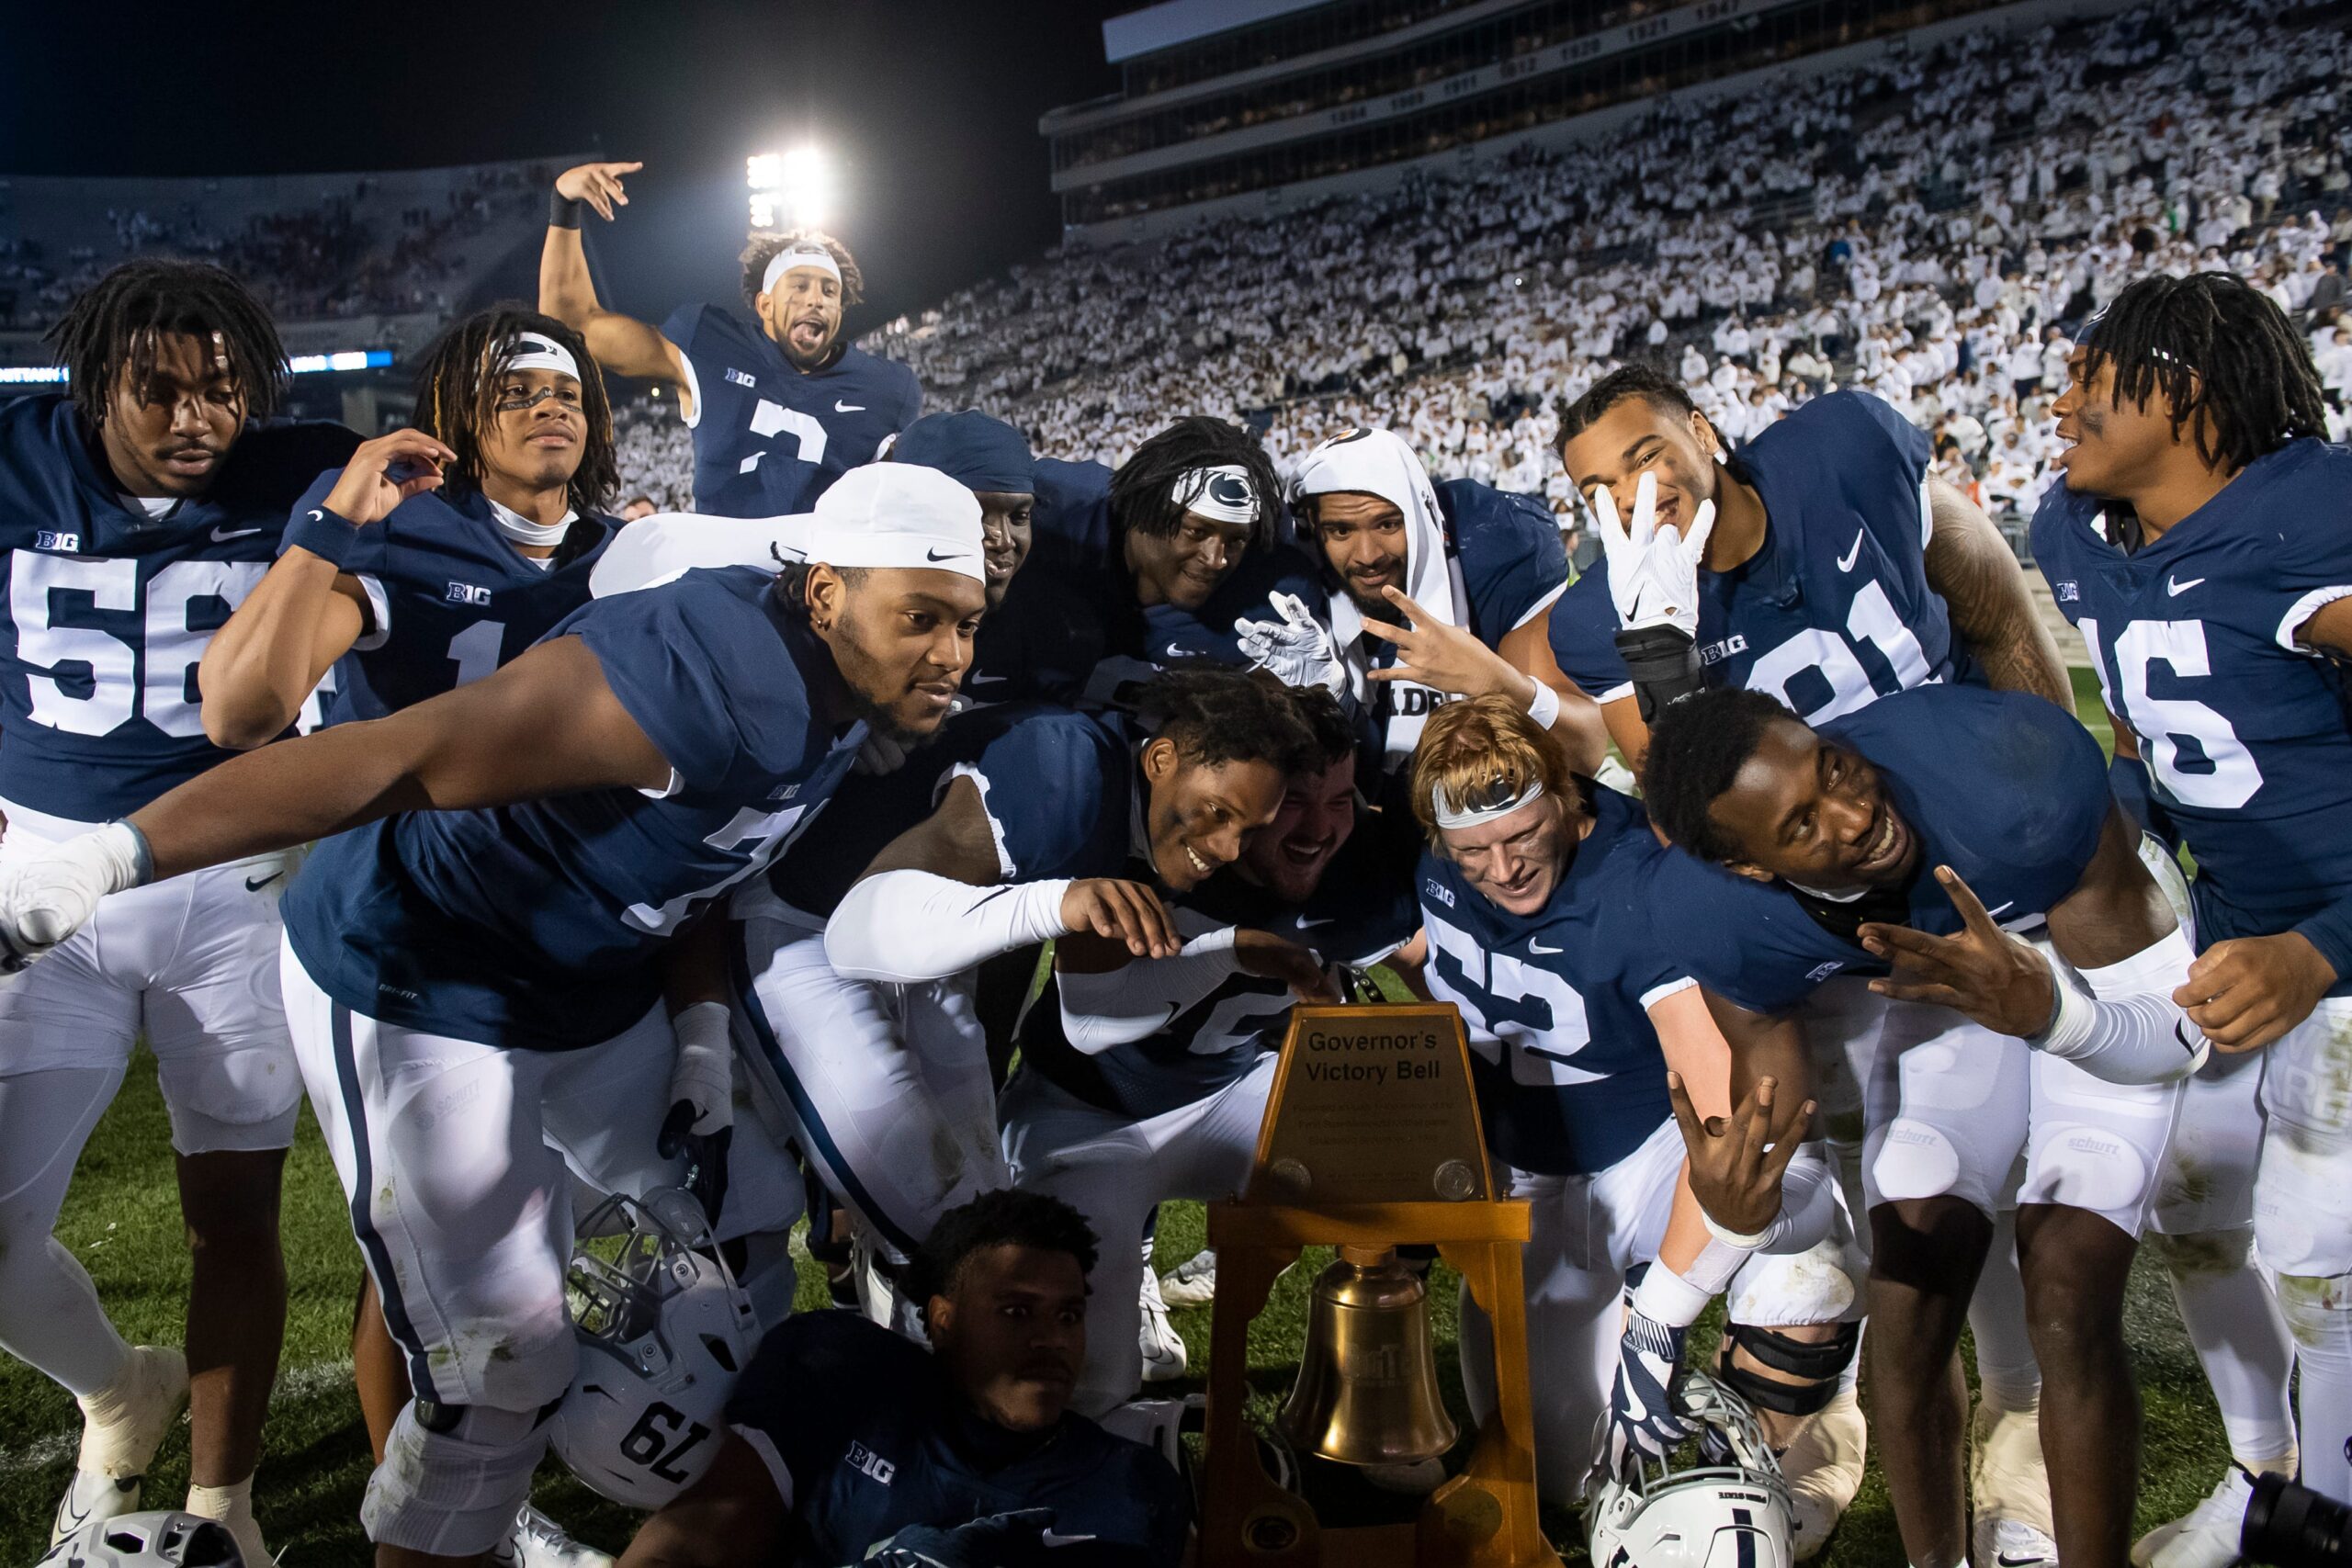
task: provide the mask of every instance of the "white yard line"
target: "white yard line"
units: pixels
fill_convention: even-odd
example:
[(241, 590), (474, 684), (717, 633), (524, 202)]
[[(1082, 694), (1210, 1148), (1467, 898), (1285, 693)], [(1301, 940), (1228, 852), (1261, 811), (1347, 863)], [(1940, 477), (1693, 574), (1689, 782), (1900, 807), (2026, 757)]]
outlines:
[[(272, 1396), (273, 1404), (305, 1401), (352, 1385), (353, 1365), (348, 1358), (307, 1362), (281, 1371)], [(18, 1447), (0, 1446), (0, 1482), (44, 1471), (73, 1458), (78, 1450), (81, 1433), (77, 1427), (51, 1433)]]

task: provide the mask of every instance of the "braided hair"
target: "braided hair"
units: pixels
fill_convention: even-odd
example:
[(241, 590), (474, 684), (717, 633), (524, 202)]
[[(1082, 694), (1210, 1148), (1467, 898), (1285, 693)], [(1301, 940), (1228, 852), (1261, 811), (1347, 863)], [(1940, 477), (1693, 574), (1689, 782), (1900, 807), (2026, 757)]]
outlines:
[(153, 377), (160, 340), (167, 334), (192, 334), (209, 344), (216, 333), (231, 377), (251, 417), (266, 418), (279, 407), (288, 368), (285, 349), (267, 310), (235, 276), (210, 263), (148, 257), (117, 266), (79, 294), (44, 336), (57, 362), (68, 371), (73, 405), (93, 427), (104, 424), (119, 375), (127, 372), (131, 388), (143, 389)]
[(1225, 466), (1243, 468), (1259, 500), (1247, 544), (1261, 549), (1274, 544), (1280, 515), (1281, 486), (1272, 462), (1260, 442), (1240, 425), (1208, 416), (1183, 416), (1142, 443), (1112, 477), (1108, 500), (1114, 528), (1155, 537), (1173, 537), (1191, 504), (1208, 482), (1204, 479), (1180, 498), (1177, 486), (1192, 471)]
[(2153, 394), (2166, 403), (2174, 440), (2190, 430), (2199, 456), (2210, 469), (2232, 474), (2298, 436), (2325, 434), (2321, 385), (2307, 345), (2272, 299), (2232, 274), (2211, 271), (2177, 278), (2158, 274), (2137, 280), (2121, 290), (2085, 333), (2079, 384), (2090, 386), (2104, 365), (2115, 367), (2111, 406), (2144, 405)]
[(499, 383), (514, 353), (516, 334), (527, 333), (548, 338), (566, 349), (581, 367), (582, 405), (585, 425), (582, 459), (568, 486), (570, 505), (583, 516), (603, 512), (620, 484), (611, 407), (599, 368), (580, 335), (558, 321), (521, 304), (510, 302), (494, 306), (455, 322), (425, 351), (418, 373), (416, 391), (419, 425), (456, 453), (456, 471), (478, 490), (483, 479), (482, 435), (495, 419)]

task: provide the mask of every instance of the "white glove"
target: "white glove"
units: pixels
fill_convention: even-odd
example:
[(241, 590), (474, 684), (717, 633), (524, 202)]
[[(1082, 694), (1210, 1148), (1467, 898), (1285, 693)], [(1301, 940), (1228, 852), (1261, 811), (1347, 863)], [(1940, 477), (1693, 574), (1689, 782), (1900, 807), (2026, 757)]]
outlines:
[(1695, 639), (1699, 616), (1697, 573), (1714, 519), (1713, 502), (1703, 502), (1691, 521), (1687, 537), (1674, 525), (1656, 526), (1656, 478), (1645, 471), (1639, 479), (1630, 527), (1621, 523), (1609, 489), (1596, 486), (1590, 496), (1604, 554), (1609, 585), (1621, 626), (1629, 630), (1669, 625)]
[(692, 1119), (679, 1130), (691, 1136), (709, 1136), (732, 1124), (733, 1060), (729, 1008), (721, 1001), (695, 1003), (673, 1018), (673, 1027), (679, 1045), (671, 1082), (672, 1103), (692, 1106)]
[(103, 896), (139, 886), (150, 878), (151, 864), (144, 839), (127, 823), (117, 822), (63, 842), (39, 857), (0, 867), (0, 973), (16, 974), (78, 931), (91, 917)]
[(1287, 686), (1320, 686), (1335, 696), (1343, 696), (1348, 689), (1346, 666), (1329, 631), (1298, 596), (1274, 591), (1268, 600), (1281, 618), (1280, 622), (1239, 621), (1235, 624), (1238, 643), (1252, 663), (1272, 672)]

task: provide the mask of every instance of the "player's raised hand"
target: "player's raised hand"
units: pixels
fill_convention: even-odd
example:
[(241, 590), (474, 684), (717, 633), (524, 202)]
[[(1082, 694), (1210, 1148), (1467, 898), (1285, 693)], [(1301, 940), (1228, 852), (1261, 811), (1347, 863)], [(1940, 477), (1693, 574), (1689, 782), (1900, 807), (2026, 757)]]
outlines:
[(1766, 1230), (1781, 1210), (1781, 1177), (1799, 1148), (1815, 1105), (1811, 1100), (1776, 1108), (1777, 1079), (1761, 1077), (1729, 1117), (1699, 1118), (1679, 1075), (1670, 1071), (1666, 1077), (1670, 1105), (1686, 1146), (1690, 1185), (1703, 1212), (1724, 1230), (1747, 1235)]
[(324, 506), (349, 523), (364, 525), (379, 521), (402, 502), (441, 487), (444, 467), (456, 459), (453, 450), (420, 430), (403, 428), (359, 444), (325, 500)]
[(1366, 618), (1364, 628), (1398, 648), (1397, 664), (1366, 672), (1370, 681), (1410, 681), (1455, 696), (1473, 697), (1498, 692), (1521, 697), (1532, 694), (1532, 679), (1514, 668), (1471, 632), (1429, 615), (1400, 589), (1385, 588), (1383, 595), (1402, 613), (1408, 624), (1401, 625)]
[(1237, 962), (1245, 973), (1286, 983), (1300, 1000), (1312, 1003), (1336, 1003), (1342, 999), (1317, 955), (1310, 949), (1268, 931), (1245, 927), (1236, 930), (1234, 945)]
[(1063, 897), (1061, 911), (1065, 930), (1073, 932), (1088, 931), (1122, 943), (1136, 957), (1164, 958), (1175, 956), (1182, 945), (1169, 910), (1154, 890), (1140, 884), (1114, 878), (1089, 878), (1073, 881)]
[(1329, 632), (1298, 596), (1276, 591), (1269, 594), (1269, 603), (1280, 619), (1273, 621), (1239, 620), (1234, 624), (1239, 648), (1252, 663), (1269, 671), (1291, 687), (1320, 686), (1336, 697), (1344, 697), (1348, 690), (1347, 666)]
[(1656, 474), (1645, 471), (1638, 479), (1632, 518), (1622, 521), (1608, 487), (1597, 486), (1589, 497), (1602, 547), (1612, 603), (1622, 626), (1630, 630), (1668, 625), (1695, 639), (1698, 622), (1698, 569), (1715, 519), (1713, 502), (1702, 502), (1685, 534), (1674, 525), (1656, 525)]
[(2290, 931), (2275, 935), (2225, 940), (2208, 949), (2191, 964), (2185, 982), (2172, 997), (2217, 1049), (2233, 1054), (2269, 1045), (2305, 1020), (2339, 978), (2327, 960), (2302, 935)]
[(585, 164), (566, 170), (556, 178), (556, 192), (566, 199), (585, 202), (608, 221), (615, 218), (615, 207), (628, 205), (621, 176), (642, 169), (642, 162), (608, 162)]
[(2048, 1026), (2054, 1004), (2056, 981), (2046, 960), (2030, 946), (1998, 928), (1969, 886), (1948, 866), (1938, 866), (1935, 874), (1964, 922), (1961, 932), (1952, 936), (1933, 935), (1906, 926), (1875, 922), (1863, 923), (1858, 933), (1862, 947), (1892, 966), (1892, 976), (1869, 982), (1872, 992), (1896, 999), (1921, 1001), (1954, 1009), (1996, 1032), (2029, 1039)]

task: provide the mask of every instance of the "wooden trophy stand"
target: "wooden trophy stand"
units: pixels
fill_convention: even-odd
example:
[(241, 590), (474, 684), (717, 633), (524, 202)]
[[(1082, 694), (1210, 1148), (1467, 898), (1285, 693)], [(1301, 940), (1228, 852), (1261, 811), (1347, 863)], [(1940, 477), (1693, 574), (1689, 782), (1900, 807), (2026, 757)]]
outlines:
[[(1199, 1556), (1203, 1568), (1555, 1568), (1561, 1561), (1539, 1531), (1521, 1253), (1531, 1231), (1527, 1202), (1497, 1196), (1487, 1158), (1459, 1014), (1453, 1005), (1295, 1007), (1263, 1121), (1251, 1179), (1243, 1198), (1208, 1206), (1206, 1234), (1219, 1258), (1206, 1407), (1206, 1476)], [(1498, 1407), (1479, 1429), (1467, 1468), (1431, 1494), (1415, 1523), (1348, 1528), (1321, 1526), (1302, 1498), (1278, 1486), (1265, 1472), (1245, 1418), (1249, 1330), (1277, 1275), (1312, 1244), (1389, 1245), (1429, 1241), (1462, 1276), (1492, 1325)]]

